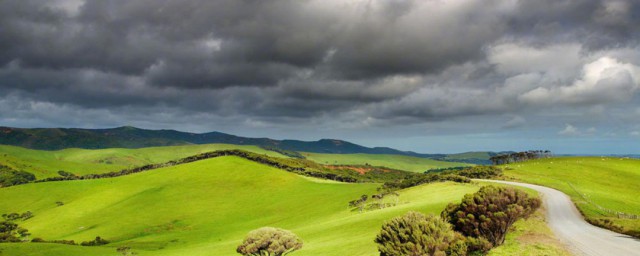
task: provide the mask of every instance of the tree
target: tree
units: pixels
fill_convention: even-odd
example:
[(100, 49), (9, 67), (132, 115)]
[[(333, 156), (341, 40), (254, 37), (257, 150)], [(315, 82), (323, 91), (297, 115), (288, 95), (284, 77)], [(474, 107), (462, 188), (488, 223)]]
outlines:
[(30, 235), (27, 229), (22, 228), (17, 224), (10, 221), (0, 221), (0, 243), (9, 242), (20, 242), (27, 239)]
[(467, 236), (477, 238), (485, 238), (494, 246), (500, 245), (504, 242), (505, 236), (510, 226), (515, 222), (521, 218), (526, 218), (535, 211), (542, 204), (538, 198), (530, 198), (524, 191), (508, 187), (485, 186), (474, 194), (466, 194), (459, 205), (449, 204), (445, 210), (441, 214), (442, 218), (446, 220), (453, 225), (455, 230)]
[(381, 256), (396, 256), (403, 255), (412, 256), (427, 255), (431, 256), (458, 255), (466, 255), (467, 247), (463, 236), (452, 230), (451, 225), (438, 217), (431, 215), (426, 216), (420, 213), (411, 211), (404, 215), (392, 219), (384, 223), (381, 231), (375, 239)]
[(302, 240), (290, 231), (282, 229), (270, 227), (263, 227), (250, 232), (241, 244), (238, 246), (236, 251), (241, 254), (246, 256), (251, 255), (259, 256), (268, 255), (279, 256), (286, 255), (302, 248), (303, 244)]

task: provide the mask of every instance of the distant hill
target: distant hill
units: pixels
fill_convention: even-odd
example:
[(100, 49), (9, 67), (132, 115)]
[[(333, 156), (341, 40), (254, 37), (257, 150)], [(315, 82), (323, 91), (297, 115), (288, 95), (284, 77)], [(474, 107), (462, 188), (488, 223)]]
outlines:
[(218, 132), (200, 133), (181, 132), (174, 130), (150, 130), (127, 126), (115, 128), (105, 129), (52, 128), (22, 128), (0, 127), (0, 144), (17, 146), (26, 148), (44, 150), (58, 150), (68, 148), (99, 149), (112, 148), (139, 148), (159, 146), (168, 146), (218, 143), (240, 145), (255, 145), (271, 149), (275, 148), (284, 150), (317, 153), (340, 154), (355, 154), (359, 153), (372, 154), (402, 155), (434, 159), (443, 161), (462, 162), (476, 164), (490, 164), (489, 158), (497, 153), (491, 152), (473, 152), (449, 155), (445, 154), (424, 154), (408, 151), (403, 151), (386, 147), (367, 147), (342, 140), (332, 139), (323, 139), (316, 141), (284, 140), (278, 140), (267, 138), (254, 138), (242, 137)]
[(248, 138), (218, 132), (202, 133), (193, 133), (170, 130), (149, 130), (126, 126), (109, 129), (46, 128), (38, 128), (30, 129), (20, 128), (0, 127), (0, 144), (19, 146), (32, 149), (49, 150), (57, 150), (67, 148), (102, 149), (107, 148), (139, 148), (157, 146), (169, 146), (193, 144), (204, 144), (219, 143), (241, 145), (253, 145), (278, 148), (286, 150), (320, 153), (332, 153), (337, 154), (354, 153), (406, 155), (431, 158), (445, 157), (447, 155), (435, 154), (423, 154), (384, 147), (369, 148), (342, 140), (330, 139), (323, 139), (316, 141), (282, 140), (277, 140), (266, 138)]

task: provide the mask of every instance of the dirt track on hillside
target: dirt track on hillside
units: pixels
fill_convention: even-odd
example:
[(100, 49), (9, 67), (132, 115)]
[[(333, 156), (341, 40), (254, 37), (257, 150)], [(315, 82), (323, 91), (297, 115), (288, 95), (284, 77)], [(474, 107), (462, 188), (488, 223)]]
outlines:
[(591, 225), (584, 220), (582, 216), (566, 194), (554, 189), (537, 185), (515, 182), (491, 180), (477, 180), (525, 187), (533, 189), (541, 193), (547, 210), (547, 220), (548, 224), (558, 238), (568, 246), (576, 255), (597, 256), (640, 256), (640, 240), (629, 236), (617, 233)]

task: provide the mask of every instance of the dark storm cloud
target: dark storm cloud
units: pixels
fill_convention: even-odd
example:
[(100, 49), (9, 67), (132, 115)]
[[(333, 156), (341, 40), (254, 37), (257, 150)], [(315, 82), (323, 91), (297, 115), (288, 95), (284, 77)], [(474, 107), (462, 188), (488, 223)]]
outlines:
[[(398, 123), (417, 123), (444, 122), (457, 118), (487, 116), (505, 120), (495, 127), (519, 128), (542, 108), (570, 114), (585, 108), (635, 109), (640, 79), (640, 26), (640, 2), (628, 0), (542, 0), (538, 1), (488, 0), (423, 1), (415, 0), (298, 1), (204, 0), (5, 0), (0, 2), (0, 88), (7, 106), (16, 101), (28, 102), (15, 114), (3, 111), (2, 118), (34, 120), (27, 112), (41, 110), (33, 106), (54, 106), (62, 120), (65, 112), (80, 114), (83, 109), (108, 116), (108, 123), (128, 122), (138, 119), (183, 122), (191, 117), (204, 125), (219, 117), (235, 125), (335, 125), (338, 119), (345, 127), (382, 126)], [(147, 112), (154, 108), (160, 111), (152, 115)], [(52, 123), (44, 117), (42, 123)]]
[(586, 48), (595, 49), (613, 47), (619, 47), (623, 45), (637, 45), (640, 37), (640, 29), (637, 25), (640, 21), (640, 5), (637, 1), (621, 0), (594, 1), (586, 0), (542, 0), (540, 1), (520, 1), (516, 10), (517, 15), (512, 16), (509, 22), (509, 33), (524, 37), (536, 43), (544, 44), (550, 41), (580, 41)]

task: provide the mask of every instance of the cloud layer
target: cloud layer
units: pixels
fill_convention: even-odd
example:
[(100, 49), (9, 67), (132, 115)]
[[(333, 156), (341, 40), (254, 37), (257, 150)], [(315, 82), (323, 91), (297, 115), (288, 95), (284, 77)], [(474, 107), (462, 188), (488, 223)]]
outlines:
[(431, 136), (441, 134), (499, 133), (506, 131), (548, 130), (549, 135), (563, 136), (594, 127), (594, 131), (584, 135), (633, 134), (640, 126), (637, 116), (640, 69), (640, 3), (630, 0), (554, 0), (524, 1), (508, 0), (398, 1), (366, 0), (275, 0), (271, 1), (203, 0), (86, 0), (58, 0), (45, 2), (34, 0), (5, 0), (0, 3), (0, 120), (3, 125), (30, 126), (71, 126), (100, 127), (126, 124), (197, 131), (218, 130), (246, 132), (261, 128), (267, 136), (283, 129), (310, 131), (295, 133), (298, 137), (311, 138), (337, 130), (349, 135), (365, 130), (384, 131), (384, 136), (400, 136), (397, 131), (410, 128), (404, 136)]

